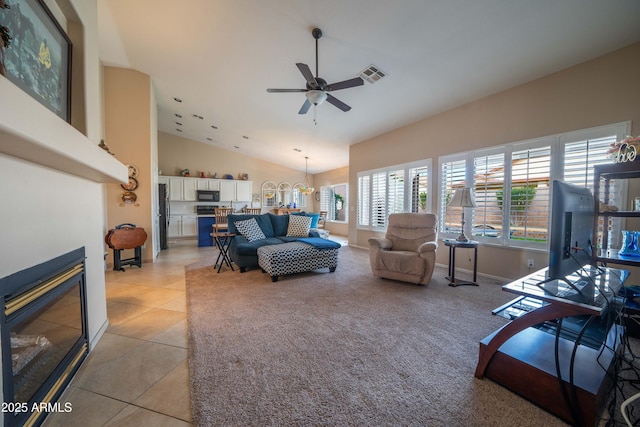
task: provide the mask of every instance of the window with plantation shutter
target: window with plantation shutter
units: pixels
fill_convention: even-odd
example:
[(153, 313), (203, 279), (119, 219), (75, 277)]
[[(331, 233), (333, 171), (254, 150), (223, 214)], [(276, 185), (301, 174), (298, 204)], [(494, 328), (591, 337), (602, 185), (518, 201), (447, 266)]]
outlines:
[(330, 186), (323, 186), (320, 190), (320, 211), (327, 211), (328, 215), (327, 220), (331, 219), (328, 213), (332, 211), (332, 201), (334, 197), (334, 192)]
[(365, 226), (369, 226), (370, 224), (371, 201), (370, 196), (371, 187), (370, 184), (370, 175), (365, 175), (363, 176), (358, 176), (358, 202), (357, 204), (358, 208), (357, 217), (358, 225)]
[(411, 190), (410, 197), (410, 202), (411, 212), (418, 213), (425, 213), (429, 212), (427, 204), (427, 197), (429, 190), (429, 169), (426, 165), (421, 167), (411, 168), (409, 169), (410, 189)]
[(507, 198), (503, 193), (503, 212), (505, 206), (509, 206), (509, 239), (513, 240), (535, 242), (546, 242), (548, 237), (548, 225), (550, 208), (551, 146), (536, 147), (513, 151), (511, 158), (511, 186)]
[[(613, 161), (606, 155), (611, 146), (630, 132), (630, 121), (616, 124), (587, 129), (447, 156), (440, 158), (439, 208), (440, 216), (440, 229), (442, 237), (453, 238), (460, 232), (461, 209), (448, 207), (449, 199), (458, 187), (473, 187), (477, 207), (469, 210), (473, 213), (471, 224), (465, 232), (477, 240), (510, 246), (542, 248), (547, 246), (550, 216), (551, 182), (555, 179), (593, 189), (593, 166)], [(625, 218), (610, 218), (606, 224), (599, 224), (600, 236), (607, 226), (609, 247), (619, 247)], [(626, 180), (613, 183), (609, 203), (619, 208), (628, 206)]]
[(431, 199), (428, 189), (428, 185), (431, 172), (431, 160), (429, 159), (372, 171), (358, 172), (358, 227), (376, 229), (386, 227), (388, 216), (393, 213), (414, 212), (431, 212)]
[(474, 159), (475, 199), (477, 207), (473, 209), (472, 222), (472, 234), (474, 238), (479, 237), (498, 238), (502, 236), (503, 232), (503, 223), (502, 196), (504, 192), (505, 184), (505, 152), (499, 152), (494, 154), (480, 155), (476, 155)]
[(441, 176), (440, 185), (440, 212), (439, 216), (440, 224), (440, 229), (445, 233), (453, 233), (460, 234), (461, 228), (461, 208), (450, 207), (449, 202), (457, 189), (467, 186), (467, 155), (460, 155), (462, 156), (448, 157), (440, 163)]
[(348, 184), (333, 184), (335, 185), (321, 187), (320, 192), (320, 210), (327, 212), (326, 220), (336, 222), (347, 222), (348, 202), (347, 203), (348, 192)]
[(387, 210), (387, 214), (400, 213), (404, 212), (405, 184), (405, 170), (389, 171), (388, 174)]
[[(564, 144), (564, 173), (563, 180), (578, 186), (589, 188), (593, 193), (594, 187), (594, 166), (611, 163), (611, 159), (607, 157), (607, 152), (612, 144), (618, 140), (615, 134), (598, 138), (568, 142)], [(603, 227), (608, 226), (607, 247), (619, 247), (622, 225), (622, 218), (607, 218), (607, 224), (601, 221), (598, 225), (598, 242), (593, 242), (599, 244), (602, 237)], [(609, 204), (616, 206), (623, 206), (623, 185), (614, 179), (610, 182), (609, 193)]]
[(372, 174), (372, 206), (371, 208), (372, 212), (371, 225), (375, 227), (384, 227), (386, 224), (386, 201), (387, 197), (386, 190), (386, 172)]

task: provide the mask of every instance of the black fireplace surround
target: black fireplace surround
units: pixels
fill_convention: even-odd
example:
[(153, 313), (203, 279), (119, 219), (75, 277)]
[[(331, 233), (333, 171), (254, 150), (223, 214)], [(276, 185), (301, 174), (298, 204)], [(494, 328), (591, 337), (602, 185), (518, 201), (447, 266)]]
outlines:
[(85, 252), (83, 247), (50, 260), (0, 279), (0, 291), (3, 306), (0, 313), (3, 395), (2, 409), (5, 426), (40, 425), (50, 412), (69, 412), (73, 410), (70, 403), (58, 402), (60, 396), (85, 358), (88, 352), (86, 301)]

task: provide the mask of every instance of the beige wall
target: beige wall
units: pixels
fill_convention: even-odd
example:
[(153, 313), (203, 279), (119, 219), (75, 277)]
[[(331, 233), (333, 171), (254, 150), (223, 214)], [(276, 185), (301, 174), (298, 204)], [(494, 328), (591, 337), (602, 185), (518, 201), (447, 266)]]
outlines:
[[(315, 190), (320, 191), (321, 186), (326, 186), (340, 184), (349, 184), (349, 167), (344, 167), (317, 174), (314, 176)], [(348, 236), (348, 223), (334, 222), (327, 222), (325, 228), (333, 235)], [(354, 215), (355, 210), (353, 209), (349, 199), (348, 204), (349, 208), (348, 216)], [(314, 209), (316, 212), (320, 210), (320, 206), (319, 202), (315, 202)]]
[[(261, 187), (264, 181), (272, 181), (278, 184), (284, 181), (289, 182), (292, 186), (297, 183), (304, 183), (304, 171), (289, 168), (245, 155), (241, 151), (235, 152), (165, 133), (158, 132), (158, 168), (165, 176), (177, 176), (182, 169), (188, 168), (192, 176), (199, 176), (200, 172), (205, 172), (208, 178), (215, 172), (220, 177), (228, 173), (237, 178), (240, 173), (245, 173), (249, 174), (249, 180), (253, 182), (253, 193), (261, 193)], [(304, 169), (304, 156), (300, 155), (300, 164), (295, 166)], [(313, 202), (313, 195), (308, 195), (307, 200), (307, 205)], [(309, 175), (309, 184), (314, 185), (314, 177)]]
[[(599, 58), (426, 119), (350, 147), (350, 199), (355, 200), (357, 193), (357, 174), (361, 171), (423, 159), (432, 158), (434, 162), (433, 178), (438, 176), (437, 157), (479, 148), (625, 121), (633, 120), (633, 135), (640, 133), (640, 80), (637, 76), (640, 68), (640, 44), (636, 44)], [(527, 272), (526, 259), (535, 258), (537, 268), (546, 265), (546, 255), (538, 252), (482, 246), (479, 252), (479, 272), (506, 278), (516, 278)], [(366, 247), (368, 237), (377, 234), (357, 228), (355, 215), (350, 215), (349, 243)], [(446, 248), (442, 246), (438, 251), (437, 262), (448, 264)], [(470, 269), (470, 263), (465, 256), (459, 258), (459, 266)], [(432, 179), (431, 194), (437, 194), (436, 179)]]
[[(105, 115), (105, 141), (118, 160), (125, 164), (137, 167), (139, 174), (137, 178), (140, 186), (135, 191), (137, 198), (135, 204), (122, 204), (121, 195), (125, 192), (119, 184), (107, 184), (108, 229), (123, 223), (131, 223), (144, 228), (148, 236), (142, 255), (145, 261), (153, 260), (153, 224), (152, 219), (153, 203), (152, 144), (151, 113), (156, 107), (151, 105), (152, 93), (150, 77), (135, 70), (111, 67), (104, 67)], [(121, 253), (123, 258), (133, 257), (133, 250)], [(113, 251), (109, 250), (109, 260), (112, 264)]]

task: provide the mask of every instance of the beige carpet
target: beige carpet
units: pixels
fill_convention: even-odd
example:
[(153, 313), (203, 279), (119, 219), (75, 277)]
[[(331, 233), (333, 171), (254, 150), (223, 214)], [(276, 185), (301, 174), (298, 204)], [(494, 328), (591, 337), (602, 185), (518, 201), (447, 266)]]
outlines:
[(507, 321), (491, 315), (491, 310), (511, 299), (511, 295), (501, 291), (499, 284), (482, 281), (480, 287), (448, 287), (444, 269), (437, 269), (429, 286), (420, 286), (373, 278), (369, 269), (367, 251), (358, 248), (342, 247), (336, 272), (321, 271), (282, 277), (276, 284), (259, 270), (215, 273), (211, 266), (193, 265), (187, 268), (187, 286), (192, 409), (194, 424), (202, 426), (330, 425), (473, 426), (553, 426), (566, 425), (558, 419), (489, 380), (479, 380), (474, 377), (479, 341)]

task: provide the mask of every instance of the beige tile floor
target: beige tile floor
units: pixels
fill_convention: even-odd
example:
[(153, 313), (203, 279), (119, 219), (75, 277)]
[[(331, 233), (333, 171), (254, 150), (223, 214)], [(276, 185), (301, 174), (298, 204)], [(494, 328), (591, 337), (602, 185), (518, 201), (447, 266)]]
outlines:
[(155, 263), (145, 263), (142, 268), (126, 267), (126, 272), (106, 271), (107, 308), (110, 325), (61, 398), (61, 402), (71, 402), (72, 412), (49, 415), (44, 426), (190, 426), (191, 420), (187, 350), (187, 328), (184, 266), (214, 255), (213, 248), (198, 248), (196, 242), (191, 240), (171, 244), (168, 250), (162, 251)]

